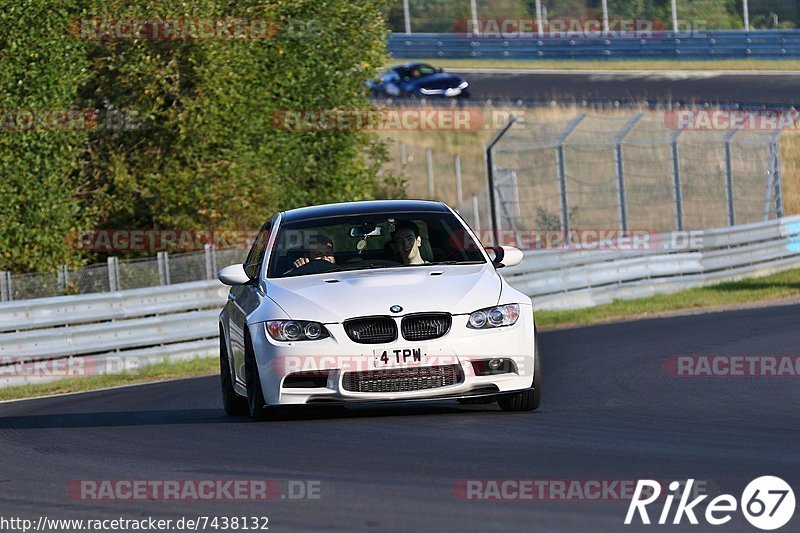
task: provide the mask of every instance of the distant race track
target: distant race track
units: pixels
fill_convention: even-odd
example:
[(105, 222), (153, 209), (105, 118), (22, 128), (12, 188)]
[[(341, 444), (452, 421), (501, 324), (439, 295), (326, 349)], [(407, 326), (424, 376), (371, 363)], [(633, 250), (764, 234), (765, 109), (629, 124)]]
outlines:
[(645, 101), (652, 103), (667, 103), (672, 102), (746, 107), (763, 106), (786, 108), (800, 104), (800, 72), (720, 73), (701, 71), (596, 71), (504, 71), (448, 69), (465, 77), (469, 81), (472, 100), (494, 99), (545, 102), (552, 100), (559, 102), (612, 102), (631, 103)]

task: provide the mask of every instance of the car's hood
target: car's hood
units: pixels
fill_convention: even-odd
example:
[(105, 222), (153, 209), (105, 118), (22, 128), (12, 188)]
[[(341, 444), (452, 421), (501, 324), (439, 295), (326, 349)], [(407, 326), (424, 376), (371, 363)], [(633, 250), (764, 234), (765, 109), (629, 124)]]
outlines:
[(404, 309), (398, 314), (435, 311), (443, 311), (455, 314), (469, 313), (480, 308), (495, 305), (500, 297), (501, 280), (490, 263), (479, 265), (453, 265), (392, 268), (321, 274), (268, 280), (267, 293), (292, 319), (313, 320), (328, 323), (341, 322), (346, 319), (361, 316), (392, 314), (389, 309), (392, 305), (399, 305)]
[(434, 89), (444, 89), (457, 87), (465, 80), (460, 76), (448, 73), (438, 73), (416, 80), (412, 80), (411, 84), (415, 87), (419, 88)]

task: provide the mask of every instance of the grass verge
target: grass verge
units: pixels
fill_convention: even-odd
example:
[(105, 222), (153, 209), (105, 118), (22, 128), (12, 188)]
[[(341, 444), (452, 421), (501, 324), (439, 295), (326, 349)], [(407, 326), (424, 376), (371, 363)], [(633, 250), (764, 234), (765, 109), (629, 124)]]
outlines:
[(165, 361), (126, 372), (91, 376), (66, 378), (46, 383), (13, 386), (0, 389), (0, 400), (7, 400), (45, 396), (67, 393), (93, 390), (124, 385), (215, 374), (219, 372), (219, 362), (217, 357), (199, 358), (181, 361)]
[(537, 326), (543, 329), (576, 325), (584, 325), (647, 317), (667, 312), (691, 309), (738, 306), (755, 302), (766, 302), (800, 296), (800, 268), (760, 278), (751, 278), (733, 282), (726, 282), (706, 287), (685, 290), (676, 293), (631, 300), (617, 300), (612, 303), (590, 308), (560, 311), (540, 311), (536, 313)]
[(692, 61), (656, 60), (624, 60), (602, 61), (565, 60), (559, 61), (533, 60), (448, 59), (429, 58), (431, 59), (393, 59), (387, 66), (418, 61), (434, 64), (438, 67), (454, 69), (477, 68), (507, 69), (548, 70), (633, 70), (658, 71), (689, 70), (707, 71), (712, 70), (782, 71), (800, 70), (800, 60), (722, 60)]

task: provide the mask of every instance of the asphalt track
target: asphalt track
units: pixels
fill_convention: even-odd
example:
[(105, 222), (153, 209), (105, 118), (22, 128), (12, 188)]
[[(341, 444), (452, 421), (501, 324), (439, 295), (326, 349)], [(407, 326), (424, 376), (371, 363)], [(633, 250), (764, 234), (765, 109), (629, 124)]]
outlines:
[[(222, 413), (216, 376), (43, 399), (0, 404), (0, 516), (30, 518), (179, 518), (183, 516), (269, 516), (269, 531), (524, 531), (562, 531), (715, 530), (709, 526), (622, 526), (628, 501), (465, 501), (454, 496), (453, 485), (464, 479), (631, 480), (642, 478), (704, 480), (710, 493), (727, 492), (738, 498), (747, 482), (762, 475), (779, 475), (797, 490), (800, 486), (800, 426), (796, 409), (800, 402), (799, 378), (675, 378), (662, 369), (667, 356), (678, 354), (796, 354), (800, 341), (797, 323), (800, 306), (784, 306), (687, 317), (677, 317), (547, 332), (540, 335), (544, 384), (543, 406), (534, 413), (502, 413), (493, 405), (434, 404), (325, 410), (314, 415), (290, 414), (268, 422), (255, 423), (246, 418), (228, 418)], [(67, 495), (69, 480), (172, 479), (240, 479), (319, 480), (320, 499), (292, 501), (84, 501)], [(721, 531), (749, 530), (743, 515), (737, 514)], [(799, 515), (784, 530), (797, 530)]]
[(669, 102), (734, 106), (749, 106), (760, 105), (786, 107), (800, 104), (800, 73), (785, 72), (775, 73), (724, 73), (708, 71), (670, 71), (664, 72), (644, 71), (582, 72), (555, 71), (482, 71), (450, 69), (453, 73), (460, 73), (470, 84), (471, 97), (476, 100), (495, 99), (512, 100), (598, 102)]

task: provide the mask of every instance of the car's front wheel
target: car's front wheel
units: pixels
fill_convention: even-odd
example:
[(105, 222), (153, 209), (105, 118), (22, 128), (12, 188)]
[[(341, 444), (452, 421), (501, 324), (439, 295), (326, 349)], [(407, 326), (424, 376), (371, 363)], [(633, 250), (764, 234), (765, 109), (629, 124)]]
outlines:
[(498, 399), (498, 404), (503, 411), (530, 411), (535, 410), (539, 407), (541, 396), (541, 382), (540, 359), (540, 354), (537, 343), (535, 350), (534, 373), (532, 384), (532, 388), (516, 394)]
[(265, 402), (259, 374), (254, 354), (250, 340), (246, 337), (245, 342), (245, 365), (247, 398), (247, 402), (250, 414), (255, 420), (261, 420), (265, 419), (268, 413), (268, 408)]
[(220, 369), (221, 389), (224, 409), (227, 415), (233, 416), (249, 414), (247, 399), (240, 396), (235, 392), (230, 368), (226, 343), (222, 332), (220, 332)]

